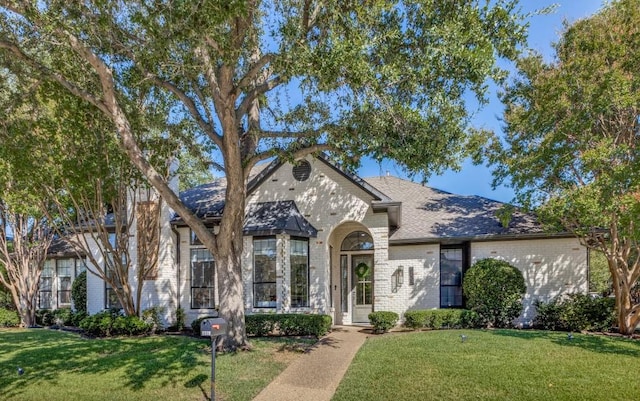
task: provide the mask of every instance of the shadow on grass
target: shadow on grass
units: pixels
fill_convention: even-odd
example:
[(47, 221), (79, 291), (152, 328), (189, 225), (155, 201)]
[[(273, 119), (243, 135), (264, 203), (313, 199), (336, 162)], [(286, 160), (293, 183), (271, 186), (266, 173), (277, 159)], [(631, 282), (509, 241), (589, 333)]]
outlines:
[(204, 400), (211, 400), (207, 389), (205, 389), (204, 384), (205, 382), (210, 385), (210, 377), (206, 375), (202, 374), (198, 374), (193, 378), (185, 383), (185, 387), (189, 388), (193, 388), (198, 387), (202, 393)]
[[(185, 381), (203, 362), (201, 357), (205, 352), (206, 342), (184, 337), (166, 337), (162, 336), (138, 338), (88, 339), (73, 334), (40, 329), (26, 331), (4, 332), (0, 333), (0, 378), (1, 398), (15, 396), (27, 385), (31, 386), (44, 381), (56, 383), (61, 373), (85, 374), (90, 375), (112, 373), (122, 377), (122, 383), (133, 390), (143, 389), (150, 378), (161, 378), (161, 385), (182, 386), (187, 387), (202, 375)], [(24, 370), (24, 374), (19, 376), (16, 372), (19, 366)]]
[(504, 336), (528, 340), (544, 339), (561, 346), (572, 347), (576, 347), (593, 352), (608, 354), (613, 354), (640, 357), (640, 341), (623, 338), (615, 338), (602, 335), (573, 333), (570, 338), (569, 333), (561, 332), (553, 332), (533, 330), (492, 330), (487, 332), (499, 336)]

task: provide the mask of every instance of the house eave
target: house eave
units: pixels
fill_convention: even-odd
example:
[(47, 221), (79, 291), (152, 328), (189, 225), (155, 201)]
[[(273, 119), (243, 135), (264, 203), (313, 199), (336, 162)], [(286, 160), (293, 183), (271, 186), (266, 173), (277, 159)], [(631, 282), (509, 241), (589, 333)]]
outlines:
[[(205, 225), (206, 226), (210, 227), (211, 226), (219, 225), (221, 220), (222, 216), (214, 216), (212, 217), (198, 217)], [(189, 227), (189, 225), (181, 218), (176, 218), (178, 219), (171, 220), (170, 223), (173, 226), (182, 228), (183, 227)]]
[(572, 234), (567, 232), (563, 232), (559, 233), (539, 233), (517, 234), (493, 234), (469, 236), (451, 237), (428, 237), (397, 239), (389, 239), (389, 246), (396, 245), (440, 244), (453, 244), (467, 242), (482, 242), (505, 241), (514, 241), (523, 240), (542, 239), (567, 238), (576, 237)]
[(374, 213), (387, 213), (388, 219), (388, 226), (390, 231), (393, 231), (400, 227), (402, 206), (402, 202), (396, 201), (385, 202), (383, 201), (373, 201), (371, 205), (372, 209)]

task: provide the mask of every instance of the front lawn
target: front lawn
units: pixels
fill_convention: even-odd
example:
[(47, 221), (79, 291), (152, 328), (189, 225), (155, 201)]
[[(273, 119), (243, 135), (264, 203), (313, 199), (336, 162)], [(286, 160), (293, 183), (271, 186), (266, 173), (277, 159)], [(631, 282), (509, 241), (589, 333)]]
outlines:
[[(339, 387), (332, 401), (361, 400), (559, 400), (637, 400), (640, 396), (640, 341), (591, 335), (574, 334), (570, 341), (566, 333), (534, 331), (498, 330), (492, 331), (456, 330), (392, 334), (370, 338), (359, 351)], [(461, 338), (463, 334), (467, 336), (464, 343)]]
[[(208, 400), (210, 385), (210, 340), (179, 336), (157, 336), (133, 338), (98, 339), (86, 339), (71, 333), (41, 329), (25, 330), (0, 330), (0, 400), (58, 400), (62, 401), (85, 400)], [(216, 381), (218, 398), (225, 401), (238, 400), (250, 400), (286, 367), (289, 362), (298, 356), (296, 352), (286, 351), (293, 340), (253, 340), (254, 351), (231, 354), (218, 354), (216, 361)], [(18, 375), (18, 366), (24, 370), (24, 375)]]

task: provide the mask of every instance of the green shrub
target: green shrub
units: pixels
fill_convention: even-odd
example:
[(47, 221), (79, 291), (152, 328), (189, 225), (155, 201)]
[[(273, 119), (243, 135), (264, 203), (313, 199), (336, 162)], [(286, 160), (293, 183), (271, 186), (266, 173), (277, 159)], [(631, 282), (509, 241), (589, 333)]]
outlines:
[(255, 314), (251, 315), (245, 315), (245, 324), (247, 335), (261, 337), (265, 336), (275, 331), (276, 323), (275, 315), (269, 314)]
[(308, 319), (305, 318), (305, 315), (299, 314), (283, 314), (278, 322), (278, 329), (281, 335), (288, 336), (295, 336), (306, 335), (306, 328)]
[(0, 284), (0, 309), (12, 310), (16, 310), (16, 307), (11, 294), (8, 289), (7, 289)]
[(483, 326), (483, 322), (481, 318), (476, 311), (469, 310), (465, 309), (461, 311), (460, 320), (460, 328), (479, 328)]
[(124, 316), (114, 311), (104, 311), (94, 315), (88, 316), (80, 322), (80, 327), (88, 334), (100, 337), (105, 337), (123, 335), (137, 335), (149, 333), (152, 329), (152, 325), (148, 323), (136, 316)]
[(609, 331), (615, 322), (615, 301), (613, 298), (601, 297), (594, 298), (588, 295), (582, 294), (570, 294), (564, 297), (557, 297), (547, 303), (536, 300), (534, 303), (537, 313), (533, 323), (534, 327), (547, 330), (576, 331)]
[(377, 311), (369, 314), (368, 317), (370, 322), (374, 329), (374, 333), (386, 333), (397, 324), (399, 317), (398, 313), (387, 311)]
[(37, 309), (35, 316), (36, 320), (36, 324), (42, 326), (51, 326), (55, 324), (55, 317), (52, 310), (44, 309), (39, 309), (38, 311)]
[(185, 312), (183, 308), (179, 307), (176, 310), (176, 324), (175, 326), (178, 331), (183, 331), (185, 328)]
[(142, 320), (146, 323), (151, 326), (151, 332), (154, 333), (163, 327), (161, 316), (164, 312), (164, 307), (159, 306), (155, 306), (142, 311)]
[(404, 313), (404, 326), (408, 328), (414, 329), (418, 329), (426, 327), (426, 322), (427, 310), (411, 310)]
[(78, 275), (73, 282), (71, 290), (71, 296), (74, 308), (76, 312), (83, 313), (87, 314), (87, 273), (88, 272), (84, 271)]
[(11, 310), (3, 308), (0, 308), (0, 327), (17, 327), (20, 323), (20, 318), (18, 314), (15, 310)]
[(80, 327), (80, 322), (88, 316), (89, 316), (88, 313), (84, 312), (77, 311), (72, 313), (71, 321), (71, 325), (75, 327)]
[(136, 316), (117, 316), (113, 321), (111, 330), (112, 335), (130, 335), (128, 336), (145, 334), (151, 332), (154, 325), (145, 321)]
[(526, 291), (526, 287), (523, 275), (517, 268), (504, 261), (495, 259), (484, 259), (475, 263), (466, 273), (463, 280), (463, 290), (467, 300), (467, 307), (476, 312), (487, 327), (510, 327), (513, 320), (521, 314), (523, 308), (522, 299)]
[(331, 317), (327, 315), (309, 314), (256, 314), (245, 316), (245, 322), (247, 335), (252, 336), (262, 336), (278, 334), (288, 336), (288, 335), (305, 336), (309, 335), (319, 337), (325, 335), (331, 329)]
[(60, 326), (68, 326), (72, 324), (72, 318), (73, 314), (71, 308), (60, 308), (52, 311), (53, 319), (53, 324)]
[(434, 309), (432, 310), (417, 310), (407, 311), (404, 316), (405, 319), (404, 326), (413, 329), (427, 328), (431, 329), (454, 328), (473, 328), (481, 326), (477, 313), (473, 311), (462, 309)]

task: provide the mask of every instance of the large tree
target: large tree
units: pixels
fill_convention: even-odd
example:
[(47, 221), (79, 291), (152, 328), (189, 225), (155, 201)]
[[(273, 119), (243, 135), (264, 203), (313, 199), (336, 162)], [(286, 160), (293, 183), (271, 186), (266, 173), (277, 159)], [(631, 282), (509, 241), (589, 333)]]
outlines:
[(7, 288), (20, 315), (22, 325), (28, 327), (36, 325), (35, 315), (38, 305), (38, 294), (40, 277), (43, 269), (48, 249), (53, 239), (52, 231), (48, 226), (46, 218), (35, 209), (27, 210), (20, 210), (0, 198), (0, 266), (0, 284)]
[[(468, 147), (468, 114), (465, 99), (472, 92), (483, 102), (488, 78), (501, 79), (504, 73), (496, 65), (497, 58), (514, 59), (526, 33), (515, 0), (481, 1), (337, 1), (307, 0), (115, 1), (87, 2), (2, 0), (0, 18), (0, 54), (5, 54), (4, 65), (13, 70), (27, 63), (41, 78), (57, 81), (65, 89), (98, 109), (111, 120), (126, 153), (171, 207), (185, 220), (216, 258), (221, 315), (230, 321), (225, 345), (232, 348), (246, 343), (241, 275), (242, 230), (247, 180), (251, 168), (259, 161), (275, 157), (295, 159), (317, 151), (332, 151), (344, 161), (357, 161), (360, 155), (395, 158), (411, 172), (430, 173), (455, 166)], [(188, 121), (193, 129), (174, 134), (189, 147), (205, 136), (215, 147), (209, 158), (222, 170), (227, 182), (225, 207), (216, 236), (179, 199), (136, 142), (129, 111), (123, 104), (133, 101), (141, 93), (152, 93), (145, 104), (152, 111), (156, 101), (172, 100), (174, 107), (166, 117), (167, 125)]]
[(640, 2), (636, 0), (613, 1), (595, 15), (567, 27), (556, 47), (556, 58), (546, 63), (541, 56), (534, 54), (519, 60), (519, 78), (507, 87), (504, 98), (506, 105), (506, 126), (505, 147), (493, 155), (498, 163), (497, 178), (501, 180), (508, 178), (523, 202), (538, 207), (539, 214), (547, 222), (558, 228), (571, 230), (585, 246), (603, 253), (606, 257), (613, 284), (620, 333), (631, 334), (640, 323), (640, 299), (634, 299), (632, 290), (640, 275), (640, 141), (640, 71), (638, 65), (640, 58)]
[[(41, 275), (49, 247), (54, 237), (54, 232), (45, 214), (38, 205), (49, 206), (42, 196), (40, 185), (47, 177), (46, 172), (34, 168), (33, 161), (38, 161), (46, 158), (48, 145), (44, 142), (32, 141), (26, 136), (13, 136), (9, 133), (16, 129), (26, 132), (30, 129), (29, 122), (38, 116), (32, 109), (24, 108), (19, 99), (25, 95), (18, 92), (19, 82), (13, 79), (4, 71), (0, 71), (0, 148), (0, 287), (4, 287), (9, 293), (12, 301), (20, 315), (22, 325), (28, 327), (36, 324), (35, 313), (38, 307), (38, 293)], [(29, 132), (31, 137), (35, 132)], [(31, 156), (28, 160), (25, 155)]]

